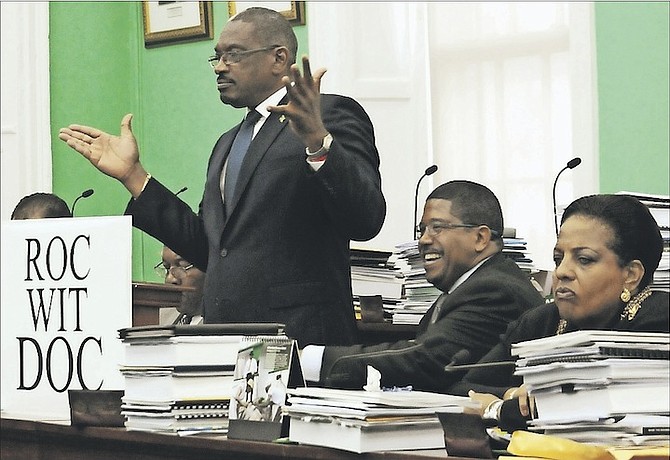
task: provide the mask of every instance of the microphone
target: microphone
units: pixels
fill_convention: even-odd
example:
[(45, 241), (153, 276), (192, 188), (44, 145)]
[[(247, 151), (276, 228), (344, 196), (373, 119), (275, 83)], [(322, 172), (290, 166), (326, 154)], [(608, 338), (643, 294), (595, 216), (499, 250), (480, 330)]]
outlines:
[(415, 199), (414, 214), (413, 237), (415, 240), (419, 238), (417, 228), (417, 223), (418, 201), (418, 196), (419, 186), (422, 180), (427, 176), (434, 174), (438, 169), (438, 165), (432, 165), (426, 169), (424, 173), (417, 182), (415, 194)]
[(179, 194), (184, 192), (188, 190), (188, 187), (185, 186), (183, 187), (175, 193), (175, 196), (178, 196)]
[(556, 193), (556, 187), (558, 179), (563, 172), (567, 169), (573, 169), (579, 165), (582, 161), (580, 157), (576, 157), (566, 163), (566, 166), (561, 169), (557, 175), (554, 182), (552, 195), (553, 199), (553, 209), (554, 215), (555, 233), (558, 238), (558, 220), (557, 216)]
[(92, 189), (88, 189), (84, 191), (83, 191), (74, 201), (71, 207), (71, 213), (73, 217), (74, 215), (75, 207), (78, 201), (82, 198), (87, 198), (94, 194), (94, 190)]
[(461, 349), (452, 356), (451, 362), (444, 367), (445, 372), (454, 372), (478, 368), (485, 368), (509, 366), (514, 366), (516, 362), (514, 361), (505, 361), (489, 362), (470, 364), (461, 364), (468, 361), (472, 354), (466, 349)]

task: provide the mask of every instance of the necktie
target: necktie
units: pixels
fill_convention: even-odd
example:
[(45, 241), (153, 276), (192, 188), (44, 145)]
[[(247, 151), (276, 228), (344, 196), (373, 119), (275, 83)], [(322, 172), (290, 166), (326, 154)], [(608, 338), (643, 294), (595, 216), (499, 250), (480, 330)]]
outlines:
[(236, 184), (243, 161), (252, 139), (254, 126), (260, 118), (260, 114), (255, 110), (248, 113), (239, 130), (232, 144), (227, 160), (224, 185), (224, 196), (226, 215), (230, 215), (230, 206), (234, 198)]
[(435, 323), (438, 319), (440, 315), (441, 310), (444, 303), (448, 294), (447, 293), (443, 293), (436, 301), (435, 303), (435, 307), (432, 313), (430, 323), (431, 324)]

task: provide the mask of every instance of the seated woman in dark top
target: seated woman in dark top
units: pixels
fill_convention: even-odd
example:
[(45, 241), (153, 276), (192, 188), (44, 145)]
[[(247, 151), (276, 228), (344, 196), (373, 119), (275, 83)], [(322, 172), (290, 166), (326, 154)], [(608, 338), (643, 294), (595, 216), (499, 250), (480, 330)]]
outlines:
[[(552, 285), (553, 302), (530, 310), (509, 326), (500, 343), (479, 362), (512, 361), (511, 344), (582, 329), (658, 332), (669, 332), (669, 293), (650, 290), (649, 285), (658, 266), (663, 250), (663, 242), (656, 222), (647, 208), (635, 198), (623, 195), (594, 195), (576, 199), (565, 211), (562, 217), (560, 231), (554, 251), (555, 268)], [(498, 426), (507, 431), (526, 428), (526, 422), (531, 416), (533, 401), (529, 399), (520, 376), (515, 376), (513, 366), (471, 369), (463, 379), (449, 389), (450, 393), (470, 396), (481, 403), (481, 413), (486, 418), (498, 420)]]

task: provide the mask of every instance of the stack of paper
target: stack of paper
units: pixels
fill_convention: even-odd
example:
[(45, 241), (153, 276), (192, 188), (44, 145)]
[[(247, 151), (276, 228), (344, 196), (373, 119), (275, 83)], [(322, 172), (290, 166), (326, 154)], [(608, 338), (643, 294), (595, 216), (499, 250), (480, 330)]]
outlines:
[(228, 426), (229, 404), (233, 389), (233, 377), (240, 344), (245, 336), (256, 332), (277, 334), (283, 332), (283, 324), (237, 324), (215, 325), (195, 325), (148, 326), (120, 329), (119, 335), (124, 345), (124, 361), (120, 368), (125, 385), (122, 401), (122, 413), (126, 418), (126, 427), (133, 430), (168, 431), (183, 434), (206, 431), (225, 431)]
[(518, 356), (516, 374), (523, 377), (524, 383), (535, 400), (537, 416), (531, 423), (531, 429), (584, 442), (609, 445), (614, 441), (618, 443), (649, 444), (661, 440), (668, 441), (670, 404), (670, 333), (644, 333), (613, 331), (594, 331), (584, 330), (520, 343), (512, 345), (512, 353)]
[(650, 286), (652, 290), (670, 292), (670, 196), (666, 195), (645, 194), (639, 193), (622, 191), (617, 193), (623, 195), (629, 195), (635, 197), (647, 207), (656, 221), (663, 239), (663, 253), (658, 267), (654, 273), (652, 282)]
[(393, 324), (418, 324), (424, 315), (442, 292), (425, 279), (425, 271), (416, 240), (396, 245), (392, 255), (389, 259), (389, 264), (400, 273), (405, 281), (405, 298), (390, 310)]
[(464, 407), (472, 408), (476, 407), (469, 398), (434, 393), (414, 391), (381, 391), (343, 390), (309, 387), (289, 390), (289, 404), (286, 409), (291, 418), (289, 437), (291, 441), (334, 448), (358, 453), (380, 451), (445, 448), (444, 433), (436, 413), (441, 412), (462, 412)]
[(351, 248), (350, 252), (351, 270), (351, 280), (355, 306), (360, 304), (360, 297), (367, 296), (381, 296), (384, 305), (395, 305), (404, 298), (404, 278), (401, 273), (388, 263), (392, 251)]

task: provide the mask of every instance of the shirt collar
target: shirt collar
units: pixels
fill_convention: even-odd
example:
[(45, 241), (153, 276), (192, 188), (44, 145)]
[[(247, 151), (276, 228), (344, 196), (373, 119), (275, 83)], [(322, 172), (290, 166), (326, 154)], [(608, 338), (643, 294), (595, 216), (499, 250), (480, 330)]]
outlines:
[(271, 113), (267, 109), (268, 106), (277, 106), (287, 93), (286, 87), (282, 87), (266, 99), (256, 106), (255, 109), (261, 116), (263, 120), (267, 119)]
[(478, 263), (476, 265), (459, 277), (449, 290), (446, 293), (450, 294), (458, 287), (466, 281), (480, 266), (493, 256), (489, 256)]

